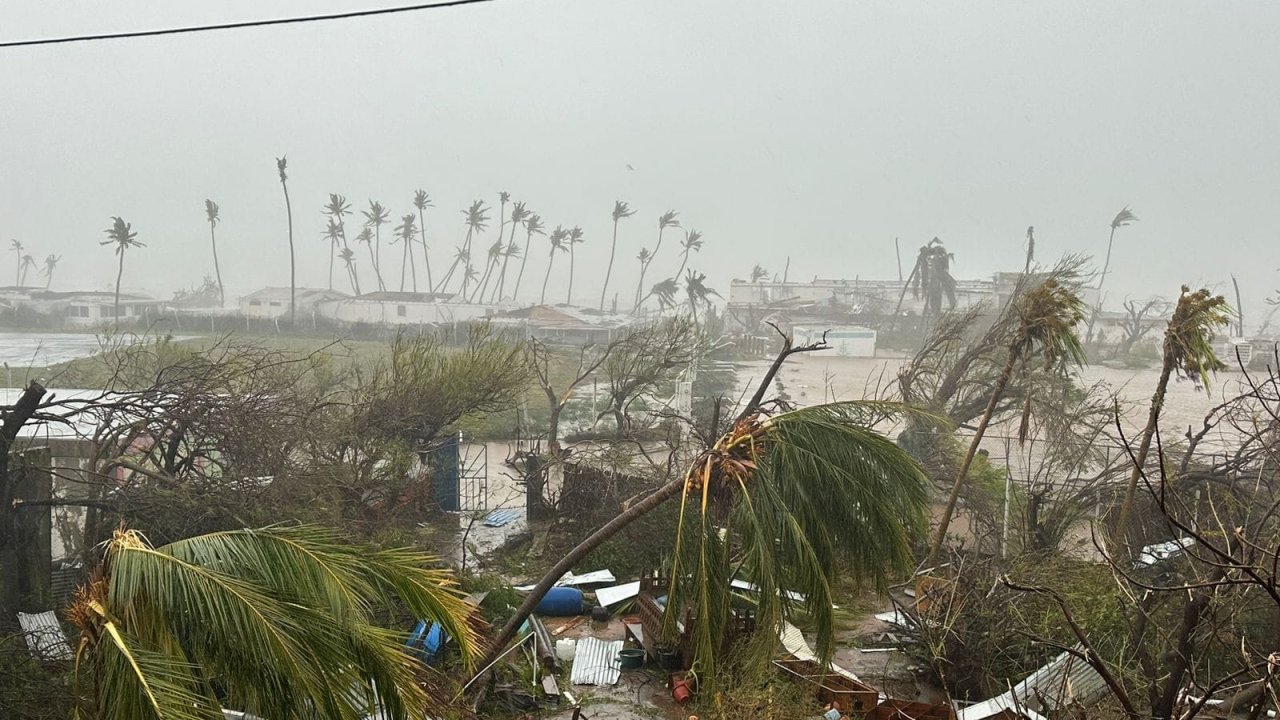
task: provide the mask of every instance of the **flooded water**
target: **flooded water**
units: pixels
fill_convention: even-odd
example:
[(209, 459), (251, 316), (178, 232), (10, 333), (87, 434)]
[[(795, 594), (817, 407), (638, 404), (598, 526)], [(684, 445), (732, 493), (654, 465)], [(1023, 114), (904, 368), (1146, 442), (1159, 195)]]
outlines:
[(76, 333), (0, 332), (0, 361), (14, 367), (42, 367), (90, 356), (99, 351), (99, 338), (94, 334)]

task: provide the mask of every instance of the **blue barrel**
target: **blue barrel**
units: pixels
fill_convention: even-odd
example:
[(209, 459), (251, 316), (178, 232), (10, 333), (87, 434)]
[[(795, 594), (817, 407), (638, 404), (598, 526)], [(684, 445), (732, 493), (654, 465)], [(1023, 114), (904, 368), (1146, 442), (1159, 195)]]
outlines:
[(535, 613), (546, 616), (570, 616), (583, 614), (583, 592), (579, 589), (567, 587), (553, 587), (546, 594), (535, 608)]

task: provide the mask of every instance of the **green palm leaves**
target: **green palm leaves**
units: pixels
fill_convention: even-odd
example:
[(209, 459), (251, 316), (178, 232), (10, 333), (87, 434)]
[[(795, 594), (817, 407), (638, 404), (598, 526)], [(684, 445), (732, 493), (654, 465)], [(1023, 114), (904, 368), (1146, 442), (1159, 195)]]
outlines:
[(106, 719), (174, 718), (178, 720), (221, 719), (221, 703), (267, 718), (303, 717), (363, 718), (381, 708), (388, 718), (418, 718), (435, 708), (417, 680), (424, 667), (401, 649), (402, 635), (379, 628), (374, 620), (398, 602), (417, 616), (438, 621), (471, 659), (476, 642), (465, 621), (468, 611), (446, 572), (427, 568), (434, 559), (410, 550), (384, 550), (346, 544), (333, 532), (303, 527), (212, 533), (152, 549), (136, 531), (119, 531), (108, 544), (101, 574), (81, 591), (67, 614), (81, 632), (77, 669), (81, 680), (93, 684), (94, 715)]
[[(720, 660), (725, 641), (730, 636), (731, 606), (742, 601), (733, 597), (729, 581), (744, 578), (759, 589), (750, 599), (758, 621), (749, 656), (765, 661), (772, 656), (783, 621), (798, 612), (806, 613), (816, 628), (819, 655), (829, 658), (834, 646), (832, 587), (838, 567), (882, 589), (890, 576), (911, 567), (910, 539), (923, 529), (927, 479), (916, 463), (892, 442), (865, 425), (873, 410), (884, 411), (885, 406), (860, 403), (835, 403), (769, 416), (753, 416), (740, 421), (689, 467), (684, 480), (669, 607), (692, 609), (696, 665), (710, 676)], [(675, 612), (667, 614), (670, 623), (680, 619)]]

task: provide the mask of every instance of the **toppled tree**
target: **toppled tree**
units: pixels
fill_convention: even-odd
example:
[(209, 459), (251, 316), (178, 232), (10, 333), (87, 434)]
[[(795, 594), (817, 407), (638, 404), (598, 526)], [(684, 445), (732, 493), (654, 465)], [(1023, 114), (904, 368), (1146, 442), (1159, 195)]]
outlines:
[(909, 566), (912, 533), (922, 528), (926, 501), (925, 478), (916, 463), (890, 441), (861, 423), (869, 413), (885, 408), (857, 403), (837, 403), (787, 412), (769, 412), (777, 404), (764, 400), (781, 366), (793, 354), (826, 348), (825, 343), (797, 346), (786, 336), (780, 353), (729, 431), (699, 453), (681, 476), (634, 503), (581, 542), (550, 569), (495, 638), (483, 667), (496, 658), (544, 595), (563, 574), (624, 527), (669, 500), (681, 497), (679, 541), (670, 604), (687, 603), (698, 616), (699, 628), (694, 645), (703, 679), (713, 680), (727, 634), (729, 579), (737, 574), (759, 585), (758, 629), (747, 649), (751, 658), (772, 658), (781, 621), (795, 611), (780, 589), (788, 588), (806, 596), (801, 605), (817, 625), (819, 653), (829, 658), (834, 646), (830, 589), (839, 559), (844, 559), (855, 576), (882, 588), (890, 573)]

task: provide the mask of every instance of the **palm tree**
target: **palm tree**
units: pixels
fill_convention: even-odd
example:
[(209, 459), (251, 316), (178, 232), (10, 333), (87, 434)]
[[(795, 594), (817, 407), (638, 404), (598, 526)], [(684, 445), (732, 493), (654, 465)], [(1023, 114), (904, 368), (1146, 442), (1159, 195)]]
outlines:
[(616, 253), (617, 233), (619, 221), (624, 218), (634, 215), (635, 211), (629, 208), (626, 202), (618, 200), (612, 212), (613, 228), (610, 256), (603, 285), (599, 309), (603, 312), (613, 264)]
[(944, 295), (947, 299), (949, 307), (954, 308), (956, 301), (956, 283), (950, 272), (949, 265), (954, 259), (954, 254), (947, 251), (939, 238), (935, 237), (928, 243), (919, 249), (916, 261), (901, 290), (899, 299), (891, 323), (890, 329), (901, 311), (906, 292), (911, 289), (916, 300), (923, 297), (925, 302), (922, 315), (940, 314)]
[(642, 248), (636, 257), (640, 264), (640, 272), (632, 313), (634, 314), (639, 311), (640, 305), (641, 295), (645, 272), (649, 263), (652, 259), (652, 255), (647, 248)]
[(328, 289), (333, 290), (333, 273), (334, 259), (340, 255), (340, 239), (342, 232), (342, 227), (333, 217), (329, 217), (327, 221), (326, 229), (321, 235), (330, 242)]
[[(502, 649), (547, 590), (571, 567), (622, 528), (677, 496), (680, 504), (667, 608), (693, 608), (697, 618), (693, 638), (694, 661), (702, 679), (713, 682), (730, 634), (730, 580), (743, 578), (757, 585), (755, 638), (746, 646), (750, 659), (767, 661), (773, 657), (783, 621), (792, 611), (789, 590), (804, 596), (803, 606), (817, 632), (817, 651), (827, 659), (835, 649), (832, 586), (841, 568), (883, 590), (894, 573), (907, 571), (911, 564), (910, 541), (923, 528), (927, 498), (927, 478), (916, 463), (892, 442), (866, 425), (866, 418), (885, 406), (849, 402), (821, 405), (773, 415), (760, 412), (761, 398), (756, 396), (729, 430), (698, 456), (679, 478), (631, 505), (565, 555), (536, 586), (496, 638), (491, 655)], [(758, 395), (770, 384), (785, 354), (775, 363)], [(672, 624), (681, 612), (668, 612)]]
[(405, 279), (405, 271), (406, 259), (412, 273), (412, 284), (413, 292), (417, 293), (416, 272), (412, 250), (412, 246), (417, 236), (416, 219), (413, 214), (407, 214), (402, 217), (402, 223), (394, 229), (403, 247), (402, 267), (400, 291), (404, 293)]
[(1147, 422), (1142, 432), (1116, 525), (1116, 533), (1127, 547), (1128, 525), (1138, 482), (1142, 475), (1153, 438), (1157, 430), (1169, 380), (1173, 375), (1190, 380), (1198, 386), (1208, 385), (1209, 374), (1226, 368), (1210, 347), (1215, 331), (1229, 324), (1233, 312), (1222, 295), (1214, 296), (1205, 288), (1192, 293), (1187, 286), (1182, 286), (1178, 302), (1166, 328), (1163, 345), (1161, 370), (1151, 402)]
[(749, 281), (751, 284), (755, 284), (767, 278), (769, 274), (767, 270), (760, 264), (753, 265)]
[(288, 223), (288, 233), (290, 254), (290, 324), (296, 322), (296, 266), (292, 222), (291, 205), (287, 185), (287, 156), (276, 159), (278, 174), (282, 187), (286, 204)]
[(219, 307), (225, 307), (225, 296), (224, 287), (220, 272), (220, 266), (217, 252), (215, 228), (219, 220), (219, 205), (210, 199), (206, 199), (205, 204), (207, 219), (210, 227), (211, 243), (212, 250), (215, 267), (215, 276), (218, 284), (219, 294)]
[(676, 278), (668, 278), (655, 284), (647, 295), (642, 299), (642, 303), (650, 297), (655, 297), (659, 304), (659, 311), (665, 311), (675, 307), (675, 296), (679, 289), (679, 285)]
[(102, 564), (79, 591), (65, 614), (80, 633), (75, 669), (77, 686), (85, 689), (88, 716), (103, 718), (220, 718), (224, 700), (256, 717), (382, 717), (399, 720), (441, 715), (443, 707), (418, 681), (427, 668), (403, 647), (403, 638), (380, 627), (381, 619), (405, 608), (414, 616), (437, 623), (458, 645), (468, 665), (479, 647), (467, 620), (469, 610), (448, 571), (434, 569), (436, 559), (419, 551), (351, 545), (334, 532), (305, 527), (217, 532), (152, 548), (137, 530), (118, 530), (106, 544)]
[(25, 280), (28, 270), (37, 266), (34, 258), (31, 254), (23, 254), (21, 259), (20, 268), (21, 275), (19, 284), (25, 286)]
[(478, 296), (483, 303), (485, 286), (487, 286), (492, 270), (497, 266), (498, 258), (502, 256), (504, 248), (503, 242), (501, 237), (488, 247), (485, 269), (481, 280), (473, 291), (472, 296), (468, 299), (468, 303)]
[(131, 230), (131, 225), (119, 217), (112, 217), (113, 225), (105, 231), (109, 239), (100, 242), (100, 245), (112, 245), (118, 258), (119, 267), (115, 289), (113, 315), (117, 325), (119, 321), (119, 301), (125, 251), (130, 247), (142, 247), (146, 245), (137, 240), (137, 234)]
[(360, 288), (356, 272), (355, 261), (355, 253), (348, 247), (344, 247), (339, 251), (338, 256), (343, 262), (348, 274), (349, 280), (353, 289), (354, 293), (358, 296), (362, 294)]
[(381, 273), (380, 256), (380, 226), (388, 222), (389, 211), (378, 202), (371, 200), (369, 210), (362, 212), (366, 219), (366, 224), (373, 227), (375, 236), (374, 243), (374, 268), (380, 290), (386, 291), (384, 280)]
[(705, 304), (709, 311), (711, 307), (711, 296), (719, 297), (718, 293), (705, 285), (705, 274), (690, 269), (685, 280), (686, 296), (690, 306), (694, 321), (697, 321), (697, 307), (699, 303)]
[(1127, 205), (1118, 212), (1111, 222), (1107, 251), (1103, 269), (1100, 274), (1098, 287), (1099, 295), (1099, 305), (1101, 302), (1101, 292), (1109, 267), (1115, 233), (1118, 228), (1130, 225), (1139, 219), (1133, 214)]
[(499, 230), (498, 234), (499, 238), (503, 237), (506, 221), (505, 206), (510, 200), (510, 192), (502, 191), (499, 193), (500, 205), (498, 216), (500, 220)]
[(16, 239), (11, 239), (10, 249), (15, 253), (16, 260), (15, 271), (15, 284), (21, 287), (21, 258), (24, 251), (24, 247), (22, 242)]
[(58, 255), (51, 254), (46, 257), (44, 264), (44, 269), (42, 273), (47, 278), (46, 283), (46, 290), (50, 287), (53, 274), (60, 259)]
[(465, 295), (466, 288), (472, 275), (470, 264), (473, 237), (477, 233), (482, 231), (487, 227), (488, 217), (488, 209), (482, 200), (476, 200), (463, 212), (467, 229), (465, 240), (440, 287), (444, 289), (447, 285), (455, 269), (461, 260), (464, 269), (461, 294)]
[(520, 257), (519, 247), (515, 245), (514, 238), (517, 228), (522, 226), (531, 214), (526, 208), (524, 202), (515, 202), (511, 216), (512, 227), (509, 240), (503, 254), (503, 261), (499, 276), (499, 281), (494, 292), (490, 297), (488, 301), (501, 300), (504, 287), (509, 258), (513, 256)]
[(568, 231), (566, 240), (570, 256), (570, 270), (567, 293), (566, 304), (572, 304), (572, 291), (575, 272), (575, 246), (584, 242), (584, 234), (580, 226), (575, 226)]
[(550, 247), (549, 254), (549, 259), (540, 298), (539, 304), (545, 304), (545, 298), (547, 286), (554, 262), (555, 256), (557, 252), (563, 252), (572, 248), (568, 244), (569, 232), (559, 225), (550, 233), (549, 238)]
[(682, 253), (682, 262), (675, 276), (678, 278), (684, 272), (690, 253), (700, 251), (703, 244), (702, 237), (702, 233), (696, 230), (691, 230), (686, 233), (685, 238), (681, 241)]
[(535, 213), (531, 213), (525, 221), (526, 235), (526, 243), (519, 271), (512, 295), (513, 299), (517, 298), (522, 279), (529, 255), (531, 246), (531, 239), (534, 234), (544, 235), (544, 227), (540, 216)]
[(661, 247), (665, 230), (669, 227), (679, 227), (678, 214), (675, 210), (669, 210), (658, 218), (659, 232), (653, 253), (648, 255), (648, 260), (641, 260), (641, 270), (633, 312), (638, 311), (640, 304), (640, 296), (649, 264), (658, 253)]
[(374, 248), (373, 247), (374, 237), (373, 230), (368, 226), (363, 226), (355, 239), (360, 243), (365, 244), (371, 260), (371, 266), (375, 264)]
[(428, 291), (434, 290), (434, 285), (429, 260), (429, 255), (427, 243), (425, 221), (423, 213), (425, 208), (434, 205), (429, 196), (425, 191), (420, 189), (415, 191), (413, 203), (418, 212), (419, 216), (420, 237), (424, 258), (424, 262), (427, 278), (427, 285)]
[(1008, 344), (1005, 364), (996, 382), (955, 479), (925, 564), (930, 566), (937, 558), (945, 538), (961, 491), (967, 479), (968, 472), (989, 424), (1017, 366), (1025, 363), (1036, 354), (1042, 357), (1047, 367), (1055, 367), (1061, 364), (1081, 365), (1085, 358), (1075, 327), (1085, 318), (1085, 306), (1074, 288), (1060, 281), (1061, 272), (1053, 272), (1037, 285), (1021, 293), (1010, 303), (1008, 311), (1016, 314), (1016, 326)]

